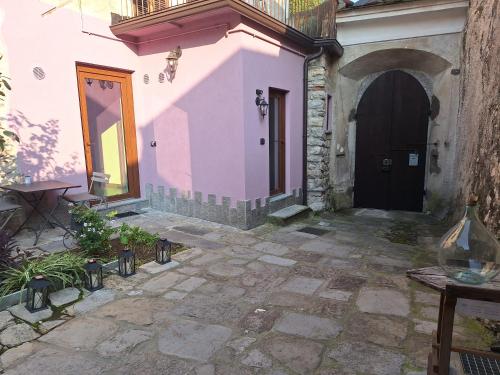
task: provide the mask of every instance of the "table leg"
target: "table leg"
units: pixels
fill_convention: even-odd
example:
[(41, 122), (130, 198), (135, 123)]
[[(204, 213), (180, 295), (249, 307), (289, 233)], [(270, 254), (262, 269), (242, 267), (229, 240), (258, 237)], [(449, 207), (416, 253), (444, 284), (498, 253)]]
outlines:
[[(21, 200), (26, 202), (29, 206), (33, 208), (22, 223), (18, 226), (18, 228), (14, 231), (13, 236), (17, 235), (22, 229), (32, 229), (35, 233), (37, 239), (40, 236), (37, 236), (37, 231), (33, 228), (29, 228), (25, 226), (32, 217), (36, 211), (33, 204), (32, 205), (33, 201), (28, 200), (23, 194), (19, 193), (17, 193)], [(39, 204), (39, 200), (35, 205), (37, 206)], [(36, 245), (37, 240), (36, 240), (34, 245)]]
[(440, 319), (439, 348), (439, 375), (449, 375), (450, 360), (451, 354), (451, 349), (453, 330), (455, 308), (457, 300), (456, 296), (445, 295), (443, 307)]

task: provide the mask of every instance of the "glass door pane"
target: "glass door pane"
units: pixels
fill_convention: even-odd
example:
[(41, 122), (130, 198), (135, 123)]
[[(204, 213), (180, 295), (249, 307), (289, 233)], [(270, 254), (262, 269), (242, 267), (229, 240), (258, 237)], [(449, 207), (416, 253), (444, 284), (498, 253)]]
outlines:
[(270, 189), (271, 195), (276, 194), (279, 190), (279, 105), (278, 98), (270, 95), (269, 102), (269, 151), (270, 185)]
[(120, 82), (86, 77), (84, 85), (85, 89), (86, 113), (88, 126), (89, 144), (85, 145), (90, 149), (92, 171), (104, 173), (110, 176), (108, 184), (94, 183), (92, 191), (96, 195), (115, 196), (129, 193), (127, 166), (126, 149), (124, 130), (122, 95), (122, 86)]

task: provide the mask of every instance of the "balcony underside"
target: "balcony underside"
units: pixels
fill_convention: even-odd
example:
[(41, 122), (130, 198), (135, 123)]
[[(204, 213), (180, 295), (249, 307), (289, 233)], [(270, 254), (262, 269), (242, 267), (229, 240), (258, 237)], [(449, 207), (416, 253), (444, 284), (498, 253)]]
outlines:
[(222, 16), (230, 18), (231, 14), (237, 14), (258, 24), (272, 33), (277, 34), (283, 38), (296, 44), (307, 52), (314, 50), (318, 44), (318, 40), (322, 39), (321, 44), (329, 45), (334, 54), (341, 55), (343, 49), (334, 38), (316, 38), (305, 34), (248, 4), (240, 0), (196, 0), (137, 16), (126, 18), (111, 26), (111, 31), (118, 37), (126, 41), (135, 42), (141, 42), (159, 35), (173, 35), (189, 30), (189, 24), (209, 24), (210, 20)]

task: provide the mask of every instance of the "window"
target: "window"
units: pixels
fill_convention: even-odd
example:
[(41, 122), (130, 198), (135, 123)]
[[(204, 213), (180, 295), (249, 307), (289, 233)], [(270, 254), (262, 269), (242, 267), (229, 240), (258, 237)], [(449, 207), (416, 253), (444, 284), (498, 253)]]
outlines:
[(326, 116), (325, 131), (331, 131), (331, 123), (332, 101), (332, 97), (329, 93), (327, 96), (326, 111)]

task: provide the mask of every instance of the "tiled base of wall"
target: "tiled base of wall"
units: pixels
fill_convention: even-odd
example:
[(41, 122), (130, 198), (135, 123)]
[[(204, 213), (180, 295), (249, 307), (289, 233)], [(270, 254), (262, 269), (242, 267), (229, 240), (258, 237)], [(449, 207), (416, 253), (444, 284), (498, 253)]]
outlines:
[(236, 207), (231, 207), (231, 198), (227, 197), (222, 197), (222, 204), (217, 204), (217, 196), (209, 193), (207, 202), (203, 202), (201, 192), (195, 192), (194, 197), (186, 196), (178, 196), (177, 189), (169, 189), (167, 194), (163, 186), (158, 186), (157, 191), (154, 191), (152, 184), (146, 184), (146, 197), (149, 201), (152, 208), (159, 210), (202, 219), (232, 226), (242, 229), (251, 229), (266, 222), (268, 214), (290, 205), (302, 203), (302, 189), (293, 190), (292, 194), (280, 197), (280, 199), (268, 197), (264, 199), (256, 199), (254, 208), (253, 209), (250, 200), (236, 201)]

